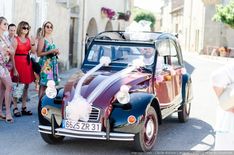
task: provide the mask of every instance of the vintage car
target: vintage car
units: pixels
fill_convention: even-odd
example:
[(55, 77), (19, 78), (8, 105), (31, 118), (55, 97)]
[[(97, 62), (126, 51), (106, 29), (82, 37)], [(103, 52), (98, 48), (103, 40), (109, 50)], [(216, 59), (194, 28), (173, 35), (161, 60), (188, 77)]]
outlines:
[(68, 80), (64, 88), (55, 88), (53, 81), (48, 82), (47, 86), (46, 94), (40, 99), (38, 108), (39, 122), (39, 131), (44, 141), (50, 144), (61, 142), (66, 137), (106, 140), (133, 141), (135, 150), (144, 152), (149, 151), (153, 148), (157, 138), (158, 132), (158, 127), (162, 120), (173, 113), (177, 112), (179, 122), (186, 122), (189, 117), (192, 97), (192, 81), (184, 66), (181, 49), (177, 39), (174, 35), (166, 33), (148, 32), (139, 32), (107, 31), (99, 34), (90, 41), (86, 48), (86, 55), (80, 69), (73, 75)]

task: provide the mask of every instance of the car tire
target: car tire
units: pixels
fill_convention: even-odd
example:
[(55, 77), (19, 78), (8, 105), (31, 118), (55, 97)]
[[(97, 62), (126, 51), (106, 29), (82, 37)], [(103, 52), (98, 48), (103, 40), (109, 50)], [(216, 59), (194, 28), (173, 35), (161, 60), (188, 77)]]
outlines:
[[(62, 142), (64, 138), (64, 136), (55, 136), (51, 134), (41, 133), (40, 131), (40, 134), (42, 138), (46, 143), (51, 144), (57, 144)], [(41, 105), (39, 101), (38, 110), (38, 115), (39, 121), (39, 125), (51, 126), (51, 123), (42, 116), (41, 111)], [(57, 127), (57, 124), (56, 125)]]
[(137, 151), (143, 152), (147, 152), (151, 150), (153, 147), (157, 138), (158, 130), (158, 118), (155, 109), (151, 106), (150, 106), (147, 111), (146, 113), (144, 125), (139, 133), (136, 134), (134, 138), (134, 149)]
[(188, 101), (190, 97), (191, 92), (192, 88), (191, 90), (191, 84), (186, 83), (188, 84), (186, 84), (185, 97), (182, 104), (178, 109), (179, 113), (178, 111), (178, 116), (179, 122), (184, 123), (188, 121), (190, 113), (191, 106), (191, 102)]
[(40, 133), (42, 138), (46, 143), (51, 144), (57, 144), (62, 142), (64, 138), (64, 136), (55, 136), (51, 134)]

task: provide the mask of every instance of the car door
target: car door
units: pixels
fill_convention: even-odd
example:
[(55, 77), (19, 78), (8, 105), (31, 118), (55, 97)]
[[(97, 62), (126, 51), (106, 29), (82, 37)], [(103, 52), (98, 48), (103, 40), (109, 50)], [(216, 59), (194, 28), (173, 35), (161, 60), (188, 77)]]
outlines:
[(180, 101), (182, 98), (181, 94), (182, 84), (182, 78), (181, 69), (183, 68), (182, 63), (182, 58), (180, 48), (179, 48), (177, 43), (173, 40), (169, 40), (169, 42), (170, 54), (168, 58), (169, 58), (169, 62), (168, 62), (171, 68), (170, 67), (171, 72), (172, 84), (172, 89), (174, 101), (172, 102), (176, 103), (180, 103)]
[(173, 87), (173, 83), (171, 75), (171, 73), (168, 67), (169, 67), (170, 50), (169, 41), (167, 38), (156, 43), (157, 48), (158, 52), (158, 55), (156, 59), (156, 68), (154, 80), (155, 84), (154, 82), (155, 91), (156, 95), (159, 100), (160, 104), (160, 107), (165, 107), (169, 106), (173, 103), (174, 97)]

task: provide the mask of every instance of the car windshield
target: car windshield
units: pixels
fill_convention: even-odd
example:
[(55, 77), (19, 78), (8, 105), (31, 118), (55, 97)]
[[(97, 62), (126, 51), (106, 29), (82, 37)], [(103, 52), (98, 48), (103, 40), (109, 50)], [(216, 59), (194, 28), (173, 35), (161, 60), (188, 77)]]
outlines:
[(97, 64), (102, 56), (106, 56), (110, 57), (112, 63), (118, 63), (131, 65), (133, 60), (136, 59), (142, 59), (145, 64), (145, 65), (149, 65), (153, 64), (155, 55), (155, 50), (153, 47), (145, 46), (129, 46), (123, 45), (125, 46), (109, 45), (102, 45), (94, 44), (89, 51), (87, 59), (90, 62), (97, 62)]

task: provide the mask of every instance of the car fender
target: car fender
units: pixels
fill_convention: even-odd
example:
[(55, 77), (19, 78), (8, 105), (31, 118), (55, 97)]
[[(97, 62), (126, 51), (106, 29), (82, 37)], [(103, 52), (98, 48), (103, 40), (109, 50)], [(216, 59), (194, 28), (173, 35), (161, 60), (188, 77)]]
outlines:
[(43, 107), (48, 105), (56, 108), (61, 108), (62, 104), (64, 89), (58, 89), (57, 92), (58, 92), (55, 98), (50, 99), (52, 98), (50, 98), (46, 95), (43, 96), (41, 100), (41, 106)]
[(183, 74), (182, 79), (182, 99), (183, 99), (182, 103), (186, 103), (183, 101), (185, 101), (186, 91), (186, 84), (188, 84), (191, 80), (191, 76), (188, 74)]
[[(110, 116), (110, 124), (114, 131), (122, 132), (137, 133), (140, 131), (144, 123), (144, 118), (147, 107), (151, 105), (151, 104), (158, 104), (158, 101), (157, 103), (154, 101), (158, 99), (155, 98), (155, 95), (141, 92), (136, 92), (138, 93), (134, 93), (130, 94), (130, 101), (128, 104), (122, 105), (121, 104), (116, 102), (114, 103), (113, 104), (113, 108), (112, 112)], [(136, 122), (132, 124), (128, 122), (128, 118), (129, 116), (133, 116), (136, 118)], [(153, 105), (153, 107), (157, 107), (155, 106)]]
[[(47, 125), (49, 125), (51, 121), (51, 117), (53, 113), (55, 115), (55, 119), (58, 125), (62, 124), (61, 123), (62, 117), (62, 104), (64, 89), (57, 89), (57, 93), (58, 92), (55, 98), (52, 99), (50, 98), (46, 95), (43, 96), (39, 102), (38, 108), (38, 112), (39, 120), (40, 124)], [(44, 116), (41, 113), (42, 108), (46, 108), (48, 112), (48, 114)]]

